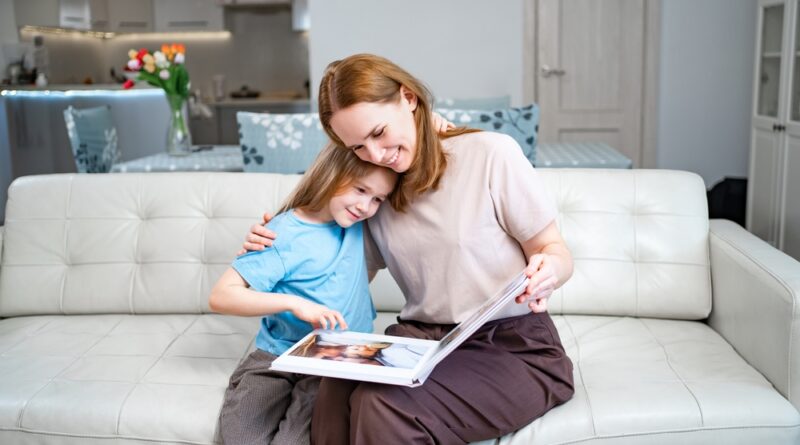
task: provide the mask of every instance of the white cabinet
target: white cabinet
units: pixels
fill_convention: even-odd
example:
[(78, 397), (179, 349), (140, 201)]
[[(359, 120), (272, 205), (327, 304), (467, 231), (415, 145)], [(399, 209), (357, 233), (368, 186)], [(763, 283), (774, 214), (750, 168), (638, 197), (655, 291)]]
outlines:
[(155, 24), (155, 31), (160, 32), (205, 31), (224, 31), (223, 7), (214, 0), (153, 0), (153, 5)]
[(154, 30), (153, 17), (153, 6), (152, 1), (108, 0), (108, 13), (110, 30), (116, 32), (150, 32)]
[(59, 27), (59, 0), (45, 0), (35, 1), (25, 0), (14, 0), (14, 11), (16, 23), (18, 27), (26, 26)]
[(747, 228), (756, 235), (794, 257), (800, 259), (800, 62), (800, 33), (798, 27), (800, 8), (797, 0), (759, 0), (759, 4), (754, 84), (754, 92), (747, 209)]
[(108, 5), (107, 0), (60, 0), (59, 17), (59, 23), (60, 27), (84, 30), (92, 30), (105, 31), (109, 29), (108, 12)]

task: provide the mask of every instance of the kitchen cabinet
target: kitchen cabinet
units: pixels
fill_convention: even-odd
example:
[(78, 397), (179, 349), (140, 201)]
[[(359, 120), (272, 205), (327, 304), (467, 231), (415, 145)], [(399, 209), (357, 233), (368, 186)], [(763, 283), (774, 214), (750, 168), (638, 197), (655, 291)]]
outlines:
[(759, 0), (756, 54), (755, 61), (754, 92), (746, 225), (749, 230), (769, 243), (800, 260), (800, 174), (800, 117), (800, 33), (798, 27), (800, 8), (798, 0)]
[(205, 31), (224, 31), (223, 7), (214, 0), (153, 0), (154, 26), (155, 31), (160, 32)]
[(108, 0), (108, 6), (109, 27), (111, 31), (118, 32), (151, 32), (154, 28), (153, 4), (151, 0), (141, 1), (119, 0)]
[(52, 27), (59, 27), (59, 0), (41, 0), (37, 1), (23, 0), (14, 0), (14, 13), (17, 26), (20, 27), (27, 25), (31, 26)]
[(83, 30), (88, 30), (107, 31), (109, 28), (108, 11), (108, 5), (107, 0), (61, 0), (59, 10), (59, 27)]

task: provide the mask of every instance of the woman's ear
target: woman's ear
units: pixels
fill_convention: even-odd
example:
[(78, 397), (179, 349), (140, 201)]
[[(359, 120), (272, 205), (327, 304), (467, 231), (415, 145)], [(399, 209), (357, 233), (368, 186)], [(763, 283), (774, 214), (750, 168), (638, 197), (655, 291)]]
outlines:
[(408, 104), (409, 109), (413, 112), (416, 108), (418, 103), (417, 96), (415, 93), (408, 89), (403, 85), (401, 85), (400, 88), (401, 102)]

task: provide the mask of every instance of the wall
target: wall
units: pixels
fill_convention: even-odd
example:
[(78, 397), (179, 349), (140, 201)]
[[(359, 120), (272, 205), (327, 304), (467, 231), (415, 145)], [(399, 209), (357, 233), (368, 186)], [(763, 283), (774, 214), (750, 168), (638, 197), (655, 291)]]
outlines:
[(657, 149), (657, 168), (690, 170), (701, 175), (709, 188), (725, 176), (746, 177), (748, 172), (756, 27), (756, 1), (752, 0), (662, 0)]
[(509, 95), (515, 105), (521, 104), (523, 91), (522, 82), (523, 0), (494, 1), (490, 0), (442, 0), (433, 2), (424, 0), (409, 0), (398, 2), (363, 0), (310, 0), (309, 7), (311, 25), (309, 41), (312, 100), (314, 105), (319, 80), (328, 63), (354, 53), (370, 52), (389, 58), (425, 82), (437, 98), (471, 98)]
[[(10, 151), (7, 142), (8, 129), (5, 120), (0, 119), (0, 225), (4, 223), (5, 204), (7, 200), (7, 189), (12, 177), (11, 172), (11, 166)], [(15, 19), (14, 6), (12, 1), (4, 0), (0, 2), (0, 69), (4, 69), (8, 62), (5, 58), (2, 51), (2, 45), (8, 43), (12, 44), (18, 41)], [(3, 100), (0, 98), (0, 116), (5, 116)]]

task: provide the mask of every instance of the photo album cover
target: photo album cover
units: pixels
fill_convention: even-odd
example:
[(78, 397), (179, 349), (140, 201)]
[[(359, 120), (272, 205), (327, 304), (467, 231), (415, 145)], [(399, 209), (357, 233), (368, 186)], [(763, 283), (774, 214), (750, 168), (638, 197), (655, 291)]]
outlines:
[(438, 363), (508, 304), (516, 304), (513, 299), (523, 292), (529, 281), (524, 272), (520, 272), (507, 285), (439, 341), (334, 330), (315, 330), (294, 345), (271, 364), (273, 370), (414, 387), (422, 384)]

